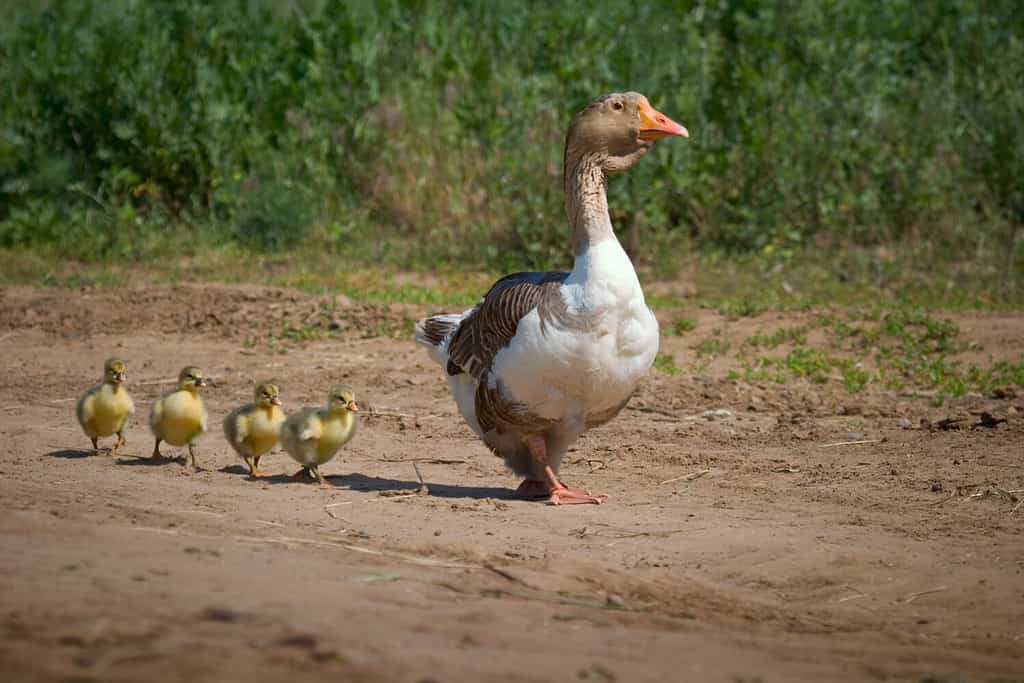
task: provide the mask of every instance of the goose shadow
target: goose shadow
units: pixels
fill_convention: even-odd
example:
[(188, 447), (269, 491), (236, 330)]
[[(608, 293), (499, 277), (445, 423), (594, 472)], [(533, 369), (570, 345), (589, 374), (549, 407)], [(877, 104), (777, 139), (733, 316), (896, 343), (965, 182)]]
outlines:
[[(419, 481), (406, 480), (369, 476), (359, 473), (336, 475), (323, 475), (329, 485), (348, 489), (356, 492), (367, 493), (381, 492), (414, 493), (420, 489), (421, 485)], [(487, 499), (514, 500), (513, 490), (508, 488), (463, 486), (426, 482), (429, 489), (429, 496), (454, 499)], [(259, 481), (274, 484), (289, 484), (304, 483), (315, 484), (315, 480), (294, 475), (278, 474), (258, 478)]]
[(50, 457), (70, 459), (75, 459), (91, 457), (95, 455), (101, 455), (105, 454), (103, 448), (98, 452), (92, 450), (74, 449), (59, 449), (47, 453), (46, 455)]

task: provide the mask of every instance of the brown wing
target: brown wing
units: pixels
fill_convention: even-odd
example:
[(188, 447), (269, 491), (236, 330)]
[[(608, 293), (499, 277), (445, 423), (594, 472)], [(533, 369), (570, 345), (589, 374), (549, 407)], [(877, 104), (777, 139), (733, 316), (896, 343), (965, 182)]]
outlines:
[(565, 319), (566, 307), (559, 288), (569, 274), (562, 272), (525, 272), (509, 275), (496, 282), (473, 310), (461, 323), (453, 335), (448, 347), (449, 362), (446, 369), (449, 375), (468, 373), (478, 380), (489, 370), (496, 354), (508, 344), (514, 335), (520, 320), (536, 307), (543, 324), (555, 318)]

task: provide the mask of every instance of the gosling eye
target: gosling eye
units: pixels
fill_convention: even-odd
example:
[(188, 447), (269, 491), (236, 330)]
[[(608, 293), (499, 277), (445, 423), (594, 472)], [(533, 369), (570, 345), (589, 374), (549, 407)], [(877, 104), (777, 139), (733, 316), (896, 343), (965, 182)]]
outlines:
[(623, 103), (620, 101), (613, 101), (612, 106), (613, 110), (618, 111), (622, 111), (624, 107)]

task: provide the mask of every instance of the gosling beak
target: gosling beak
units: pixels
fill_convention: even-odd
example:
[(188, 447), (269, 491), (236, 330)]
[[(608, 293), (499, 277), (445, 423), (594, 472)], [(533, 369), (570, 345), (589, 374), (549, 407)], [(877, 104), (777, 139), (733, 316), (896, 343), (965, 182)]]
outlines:
[(354, 412), (358, 412), (359, 410), (358, 406), (355, 400), (350, 400), (346, 405), (347, 410)]
[(195, 384), (198, 387), (205, 387), (211, 385), (211, 379), (204, 377), (196, 379)]
[(650, 141), (672, 136), (690, 137), (686, 128), (654, 109), (646, 99), (642, 99), (639, 106), (640, 128), (639, 138)]
[(126, 373), (124, 372), (120, 372), (115, 374), (115, 380), (122, 383), (127, 380), (126, 379)]
[(279, 397), (275, 396), (273, 398), (272, 396), (271, 401), (270, 401), (272, 405), (281, 406), (283, 405), (281, 400)]

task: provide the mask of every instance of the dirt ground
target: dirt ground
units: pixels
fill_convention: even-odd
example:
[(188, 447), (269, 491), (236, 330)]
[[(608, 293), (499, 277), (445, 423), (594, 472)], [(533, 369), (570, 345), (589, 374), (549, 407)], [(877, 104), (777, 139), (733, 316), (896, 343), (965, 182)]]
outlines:
[[(967, 396), (936, 409), (926, 400), (877, 390), (851, 396), (838, 384), (760, 385), (731, 381), (715, 366), (674, 376), (652, 373), (617, 420), (582, 437), (563, 466), (565, 480), (611, 496), (605, 505), (553, 507), (510, 499), (516, 480), (461, 424), (438, 368), (410, 341), (369, 335), (426, 311), (413, 307), (370, 305), (255, 287), (176, 287), (73, 291), (8, 287), (0, 290), (0, 671), (5, 681), (290, 680), (447, 682), (452, 681), (762, 681), (1024, 681), (1024, 413), (1024, 395)], [(342, 379), (352, 384), (365, 411), (356, 438), (324, 469), (330, 487), (291, 479), (297, 467), (278, 450), (265, 460), (267, 477), (251, 479), (222, 437), (221, 418), (249, 398), (254, 379), (276, 378), (288, 409), (320, 403), (329, 384)], [(148, 408), (184, 364), (197, 364), (217, 381), (206, 394), (212, 422), (199, 447), (200, 472), (190, 473), (180, 461), (149, 462)], [(112, 354), (126, 359), (138, 412), (122, 453), (93, 455), (74, 418), (74, 402)], [(996, 357), (1019, 358), (1024, 351), (1024, 317), (964, 313), (956, 317), (965, 335)], [(269, 340), (287, 319), (298, 322), (330, 308), (338, 337), (308, 342), (286, 352)], [(719, 324), (741, 332), (799, 317), (775, 314), (730, 322), (694, 309), (701, 330)], [(685, 368), (694, 338), (666, 337), (662, 345)], [(1006, 422), (973, 428), (983, 410)], [(933, 425), (946, 417), (964, 418), (947, 431)], [(416, 466), (430, 489), (422, 496)]]

